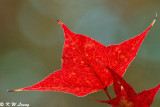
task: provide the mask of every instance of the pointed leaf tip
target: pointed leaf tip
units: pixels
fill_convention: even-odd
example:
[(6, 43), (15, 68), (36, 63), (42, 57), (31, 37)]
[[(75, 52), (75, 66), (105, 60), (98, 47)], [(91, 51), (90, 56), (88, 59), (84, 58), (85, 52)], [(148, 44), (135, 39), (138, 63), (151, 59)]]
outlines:
[(151, 27), (152, 27), (157, 19), (157, 14), (156, 12), (156, 16), (153, 21), (151, 25)]
[(57, 20), (57, 21), (61, 26), (63, 23), (61, 21)]
[(14, 92), (14, 90), (6, 90), (9, 92)]
[(6, 90), (9, 92), (21, 91), (23, 90), (21, 89), (18, 89), (14, 90)]

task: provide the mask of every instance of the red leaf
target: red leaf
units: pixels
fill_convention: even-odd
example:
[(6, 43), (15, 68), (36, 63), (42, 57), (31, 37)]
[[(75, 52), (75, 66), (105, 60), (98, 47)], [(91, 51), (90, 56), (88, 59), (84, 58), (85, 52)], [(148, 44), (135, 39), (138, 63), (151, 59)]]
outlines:
[(154, 88), (153, 88), (149, 90), (145, 90), (139, 93), (138, 94), (137, 101), (138, 99), (137, 106), (142, 107), (150, 107), (150, 106), (152, 103), (155, 96), (160, 88), (160, 83), (159, 85)]
[[(125, 92), (126, 93), (125, 96), (127, 96), (127, 99), (128, 97), (130, 101), (134, 102), (136, 99), (137, 94), (136, 93), (132, 87), (124, 80), (121, 76), (111, 69), (109, 67), (105, 66), (111, 73), (113, 78), (113, 85), (115, 93), (117, 96), (117, 97), (121, 98), (120, 97), (124, 95), (124, 94), (122, 94), (122, 90), (123, 92), (124, 93)], [(121, 85), (123, 87), (120, 87), (120, 83)]]
[(58, 91), (65, 92), (73, 94), (77, 96), (84, 96), (90, 93), (98, 91), (103, 89), (106, 87), (110, 86), (112, 83), (112, 77), (108, 70), (99, 62), (102, 62), (113, 70), (116, 71), (121, 77), (125, 72), (125, 71), (129, 65), (136, 55), (137, 52), (141, 44), (149, 30), (153, 25), (153, 23), (141, 34), (120, 44), (107, 46), (107, 47), (100, 43), (94, 40), (89, 37), (71, 32), (62, 22), (58, 21), (58, 22), (63, 28), (65, 36), (65, 41), (63, 50), (62, 61), (62, 70), (57, 71), (51, 74), (46, 78), (38, 83), (32, 86), (20, 89), (14, 90), (11, 91), (15, 91), (33, 90), (42, 91)]
[[(113, 77), (113, 82), (113, 87), (117, 87), (115, 86), (114, 85), (116, 85), (117, 85), (118, 81), (120, 86), (120, 84), (122, 85), (121, 88), (121, 92), (119, 91), (119, 87), (115, 88), (114, 89), (115, 93), (118, 93), (118, 96), (112, 99), (105, 101), (101, 101), (96, 99), (96, 101), (103, 103), (107, 103), (111, 105), (113, 107), (150, 107), (150, 106), (152, 103), (155, 96), (160, 88), (160, 84), (154, 88), (149, 90), (145, 90), (137, 94), (136, 94), (134, 90), (122, 77), (112, 70), (110, 68), (110, 71)], [(115, 84), (114, 83), (115, 81), (117, 83)]]
[[(113, 85), (115, 93), (118, 96), (114, 98), (107, 101), (100, 100), (94, 99), (97, 101), (103, 103), (107, 103), (111, 105), (113, 107), (150, 107), (150, 106), (152, 103), (155, 96), (160, 88), (160, 84), (154, 88), (149, 90), (145, 90), (137, 94), (136, 93), (132, 87), (118, 74), (114, 71), (105, 65), (104, 65), (111, 73), (113, 77)], [(121, 83), (121, 88), (120, 86)]]
[(111, 74), (113, 78), (113, 85), (115, 93), (117, 96), (116, 98), (111, 99), (107, 101), (108, 103), (109, 104), (113, 107), (133, 107), (134, 104), (136, 100), (137, 95), (133, 88), (118, 74), (110, 68), (108, 66), (104, 65), (111, 73)]

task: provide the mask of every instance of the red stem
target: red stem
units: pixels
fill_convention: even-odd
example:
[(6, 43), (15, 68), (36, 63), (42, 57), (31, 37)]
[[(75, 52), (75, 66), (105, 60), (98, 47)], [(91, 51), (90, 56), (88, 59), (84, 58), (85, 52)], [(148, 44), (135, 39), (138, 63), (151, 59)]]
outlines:
[(105, 87), (104, 90), (109, 99), (111, 100), (111, 98), (108, 92), (107, 87)]

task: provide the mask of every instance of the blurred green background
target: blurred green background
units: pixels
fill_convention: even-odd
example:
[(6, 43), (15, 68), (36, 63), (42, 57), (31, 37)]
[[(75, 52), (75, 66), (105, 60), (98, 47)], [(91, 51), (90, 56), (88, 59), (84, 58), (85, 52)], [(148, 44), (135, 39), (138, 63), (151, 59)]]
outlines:
[[(160, 12), (160, 0), (0, 0), (0, 72), (0, 102), (12, 102), (30, 104), (30, 107), (109, 107), (108, 105), (99, 103), (91, 99), (92, 96), (98, 99), (107, 99), (107, 97), (103, 91), (96, 92), (85, 97), (77, 97), (73, 95), (59, 92), (38, 92), (34, 91), (18, 92), (14, 92), (10, 93), (5, 90), (7, 90), (20, 88), (32, 85), (40, 81), (54, 71), (61, 69), (61, 58), (64, 39), (63, 30), (57, 22), (57, 18), (64, 23), (74, 32), (86, 35), (106, 45), (119, 43), (143, 32), (152, 22), (155, 16), (156, 11), (158, 15), (158, 19), (153, 27), (145, 39), (138, 53), (136, 58), (129, 67), (124, 77), (131, 85), (135, 90), (137, 92), (152, 88), (160, 83), (160, 22), (159, 18)], [(160, 91), (156, 96), (152, 105), (152, 107), (160, 107)], [(112, 87), (110, 87), (109, 92), (113, 98), (114, 96)]]

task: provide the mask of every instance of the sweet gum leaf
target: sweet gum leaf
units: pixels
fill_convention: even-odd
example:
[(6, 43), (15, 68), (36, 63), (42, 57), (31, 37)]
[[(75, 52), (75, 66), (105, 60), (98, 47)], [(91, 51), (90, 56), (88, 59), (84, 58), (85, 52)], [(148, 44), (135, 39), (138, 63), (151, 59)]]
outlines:
[[(64, 31), (65, 39), (64, 48), (63, 46), (62, 65), (62, 69), (54, 72), (52, 73), (47, 77), (41, 81), (31, 86), (19, 89), (13, 90), (10, 91), (24, 91), (28, 90), (45, 91), (57, 91), (69, 93), (73, 94), (77, 96), (85, 96), (90, 93), (97, 92), (95, 91), (103, 90), (107, 87), (111, 85), (113, 82), (112, 76), (109, 70), (104, 67), (99, 61), (103, 62), (103, 63), (114, 71), (119, 75), (122, 76), (125, 72), (129, 65), (135, 57), (139, 48), (145, 37), (148, 32), (153, 25), (155, 21), (155, 19), (152, 24), (142, 33), (141, 34), (123, 42), (119, 44), (115, 45), (105, 46), (99, 42), (91, 38), (81, 34), (77, 34), (69, 30), (67, 26), (61, 22), (59, 20), (58, 22), (62, 27)], [(116, 96), (120, 96), (117, 91)]]

